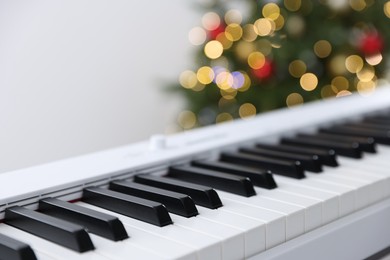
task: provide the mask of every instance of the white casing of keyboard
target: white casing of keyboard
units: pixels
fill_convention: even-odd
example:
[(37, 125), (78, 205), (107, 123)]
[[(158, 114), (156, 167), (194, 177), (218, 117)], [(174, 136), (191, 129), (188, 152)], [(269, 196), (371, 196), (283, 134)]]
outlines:
[[(293, 134), (297, 131), (309, 131), (321, 125), (358, 118), (362, 115), (382, 109), (390, 106), (390, 86), (384, 86), (368, 97), (362, 97), (356, 94), (345, 97), (325, 100), (320, 102), (314, 102), (290, 109), (283, 109), (265, 113), (250, 119), (236, 121), (203, 128), (164, 137), (165, 145), (158, 149), (151, 149), (148, 141), (132, 144), (117, 148), (14, 171), (0, 174), (0, 219), (4, 216), (4, 208), (15, 205), (25, 206), (35, 209), (38, 201), (46, 197), (56, 197), (68, 200), (74, 200), (80, 198), (83, 187), (98, 185), (104, 185), (115, 179), (123, 179), (139, 173), (161, 174), (168, 166), (187, 162), (196, 159), (217, 157), (221, 150), (234, 149), (240, 145), (250, 144), (257, 140), (272, 142), (281, 136)], [(357, 259), (363, 256), (368, 256), (390, 245), (390, 200), (387, 199), (301, 236), (253, 257), (253, 259)], [(332, 243), (334, 247), (328, 250), (321, 250), (323, 243)], [(366, 239), (360, 237), (361, 231), (368, 235)], [(346, 238), (356, 238), (348, 242)]]

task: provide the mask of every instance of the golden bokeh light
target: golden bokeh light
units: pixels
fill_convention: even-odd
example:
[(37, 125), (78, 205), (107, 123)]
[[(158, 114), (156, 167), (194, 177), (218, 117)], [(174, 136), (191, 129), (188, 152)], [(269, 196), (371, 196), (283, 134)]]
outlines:
[(240, 72), (243, 74), (244, 78), (244, 82), (241, 88), (237, 89), (240, 92), (244, 92), (248, 90), (251, 86), (251, 80), (249, 76), (244, 72)]
[(235, 9), (230, 9), (232, 10), (227, 11), (224, 17), (226, 24), (228, 24), (228, 25), (233, 23), (240, 24), (242, 21), (242, 16), (241, 12)]
[(300, 79), (300, 84), (303, 90), (304, 89), (306, 91), (311, 91), (315, 89), (317, 87), (318, 83), (318, 79), (316, 75), (312, 73), (304, 73)]
[(229, 40), (234, 41), (236, 41), (240, 40), (243, 34), (243, 30), (241, 26), (239, 24), (233, 23), (227, 26), (225, 30), (226, 32), (226, 36)]
[(221, 72), (216, 76), (216, 80), (215, 80), (217, 85), (220, 89), (225, 90), (229, 89), (233, 85), (234, 81), (233, 77), (230, 72), (224, 71), (222, 72)]
[(263, 67), (265, 63), (265, 55), (260, 52), (252, 52), (248, 57), (248, 65), (253, 69), (259, 69)]
[(223, 97), (221, 97), (218, 102), (218, 107), (223, 110), (224, 109), (229, 108), (227, 107), (233, 106), (237, 103), (236, 99), (226, 99)]
[(345, 62), (346, 60), (346, 56), (339, 54), (332, 58), (329, 64), (328, 69), (332, 74), (337, 75), (342, 75), (346, 73), (347, 71)]
[(185, 71), (184, 71), (180, 74), (179, 79), (180, 85), (185, 88), (188, 89), (194, 88), (196, 85), (198, 83), (196, 74), (193, 71), (187, 70)]
[(363, 82), (367, 82), (373, 80), (375, 76), (375, 71), (374, 67), (373, 67), (369, 65), (365, 65), (362, 70), (361, 70), (356, 74), (358, 79)]
[(205, 85), (199, 82), (197, 82), (197, 84), (192, 88), (190, 89), (196, 92), (198, 92), (202, 91), (205, 87)]
[(379, 53), (372, 55), (368, 56), (365, 58), (367, 63), (371, 65), (371, 66), (375, 66), (379, 64), (380, 64), (383, 59), (383, 57), (381, 53)]
[(265, 36), (270, 35), (274, 32), (275, 28), (275, 23), (273, 20), (266, 18), (261, 18), (257, 20), (256, 21), (254, 25), (255, 31), (259, 36)]
[(193, 128), (196, 124), (197, 120), (196, 115), (191, 111), (185, 110), (180, 113), (178, 117), (178, 124), (184, 129), (189, 129)]
[(213, 30), (217, 29), (220, 25), (221, 24), (221, 20), (218, 14), (214, 12), (209, 12), (205, 14), (204, 14), (202, 18), (202, 24), (204, 28), (210, 31)]
[(254, 117), (256, 114), (256, 108), (253, 104), (249, 103), (243, 103), (239, 108), (239, 116), (242, 118), (247, 118)]
[(226, 88), (228, 89), (220, 89), (220, 93), (223, 98), (227, 100), (232, 100), (236, 97), (237, 93), (237, 91), (236, 90), (231, 88)]
[(301, 60), (293, 60), (289, 65), (289, 71), (290, 75), (296, 78), (300, 78), (305, 72), (306, 74), (307, 67), (305, 63)]
[(362, 58), (360, 56), (356, 55), (351, 55), (347, 57), (345, 61), (345, 66), (347, 70), (351, 73), (356, 73), (360, 71), (363, 67), (364, 63)]
[(384, 12), (387, 17), (390, 18), (390, 1), (387, 1), (384, 5)]
[(375, 90), (377, 85), (375, 81), (371, 81), (365, 82), (359, 81), (357, 85), (357, 90), (360, 95), (364, 96), (368, 96), (372, 94)]
[(285, 20), (283, 16), (281, 15), (279, 15), (277, 19), (274, 20), (275, 24), (275, 31), (281, 30), (283, 27), (285, 23)]
[(223, 51), (223, 46), (219, 41), (215, 40), (209, 42), (205, 45), (204, 50), (206, 56), (211, 59), (216, 59), (220, 57), (222, 55)]
[(325, 58), (329, 56), (331, 54), (332, 48), (331, 44), (328, 41), (324, 40), (318, 40), (314, 45), (314, 53), (320, 58)]
[(225, 112), (223, 113), (218, 114), (216, 118), (216, 122), (217, 124), (220, 123), (231, 121), (233, 121), (233, 116), (230, 114)]
[(343, 90), (347, 90), (349, 87), (349, 83), (348, 79), (342, 76), (338, 76), (334, 78), (333, 78), (331, 82), (332, 87), (336, 89), (333, 90), (337, 90), (334, 92), (338, 92)]
[(243, 35), (242, 37), (244, 41), (251, 42), (255, 41), (258, 36), (255, 30), (255, 28), (253, 24), (245, 24), (243, 28)]
[(280, 9), (278, 5), (274, 3), (269, 3), (265, 5), (264, 5), (262, 9), (262, 13), (264, 17), (272, 20), (276, 20), (279, 17), (280, 13)]
[(196, 75), (197, 75), (197, 79), (200, 83), (205, 84), (210, 84), (214, 79), (214, 72), (211, 67), (206, 66), (202, 66), (204, 67), (199, 68)]
[(233, 44), (232, 37), (231, 35), (225, 32), (218, 34), (218, 37), (217, 35), (216, 40), (220, 42), (222, 45), (224, 50), (226, 50), (230, 48)]
[(302, 96), (298, 93), (292, 93), (288, 95), (286, 99), (286, 105), (289, 107), (291, 107), (303, 104), (304, 101)]
[(349, 3), (352, 9), (356, 11), (361, 11), (365, 9), (367, 5), (365, 0), (350, 0)]
[(298, 11), (300, 9), (301, 5), (301, 0), (284, 0), (284, 5), (286, 9), (292, 12)]

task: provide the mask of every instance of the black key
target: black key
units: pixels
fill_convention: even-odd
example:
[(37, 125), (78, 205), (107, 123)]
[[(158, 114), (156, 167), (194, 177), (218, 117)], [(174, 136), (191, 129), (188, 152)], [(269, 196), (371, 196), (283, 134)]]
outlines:
[(309, 171), (319, 173), (317, 172), (322, 172), (322, 167), (319, 161), (318, 156), (314, 155), (313, 156), (309, 155), (302, 155), (285, 152), (274, 151), (260, 148), (243, 148), (239, 149), (239, 151), (244, 153), (258, 155), (273, 158), (291, 160), (295, 161), (299, 161), (304, 169)]
[(380, 118), (366, 118), (362, 120), (367, 123), (369, 123), (378, 124), (384, 126), (389, 126), (390, 124), (390, 119)]
[(252, 155), (240, 153), (232, 152), (225, 152), (220, 155), (220, 160), (231, 163), (236, 164), (264, 169), (271, 170), (275, 174), (281, 175), (298, 179), (306, 178), (305, 177), (304, 171), (300, 162), (296, 161), (277, 159), (273, 159), (256, 155)]
[(372, 122), (356, 122), (352, 123), (346, 123), (342, 124), (342, 126), (353, 127), (365, 128), (371, 130), (385, 130), (390, 131), (390, 125), (386, 124), (386, 125), (378, 123)]
[(227, 173), (242, 176), (248, 177), (254, 185), (268, 189), (273, 189), (277, 187), (277, 186), (270, 171), (264, 170), (262, 169), (246, 167), (228, 163), (224, 162), (214, 161), (195, 161), (191, 163), (193, 166), (208, 169)]
[(171, 178), (154, 176), (148, 175), (137, 175), (133, 178), (135, 182), (152, 186), (159, 188), (173, 191), (189, 195), (195, 202), (198, 205), (209, 208), (214, 209), (221, 207), (222, 203), (216, 191), (209, 187), (205, 186), (177, 180)]
[(196, 216), (198, 213), (194, 202), (188, 195), (184, 194), (153, 187), (128, 181), (115, 181), (111, 182), (109, 188), (112, 190), (134, 196), (158, 202), (162, 203), (167, 208), (169, 212), (180, 215), (185, 217), (189, 217)]
[(49, 199), (44, 199), (39, 202), (39, 210), (45, 214), (58, 218), (62, 219), (78, 224), (87, 228), (89, 232), (90, 232), (114, 241), (124, 240), (128, 237), (127, 233), (121, 221), (116, 217), (103, 213), (70, 203), (60, 200), (52, 198), (47, 198)]
[(187, 166), (177, 166), (169, 168), (168, 177), (170, 177), (184, 181), (192, 182), (198, 184), (204, 185), (208, 185), (214, 188), (240, 195), (248, 197), (256, 195), (253, 185), (249, 178), (232, 175), (195, 167)]
[(282, 144), (287, 144), (292, 145), (312, 147), (320, 148), (331, 149), (335, 150), (336, 154), (348, 157), (355, 158), (362, 158), (362, 152), (358, 144), (359, 143), (350, 144), (342, 143), (334, 141), (324, 140), (323, 140), (312, 138), (295, 137), (293, 138), (282, 138), (281, 141)]
[(376, 144), (374, 138), (370, 137), (363, 137), (349, 136), (345, 136), (337, 134), (334, 134), (322, 133), (320, 129), (320, 133), (318, 133), (314, 136), (328, 140), (329, 140), (341, 142), (347, 142), (351, 143), (356, 142), (358, 143), (361, 150), (365, 152), (372, 153), (376, 153)]
[(5, 223), (19, 229), (68, 248), (80, 252), (90, 251), (94, 249), (91, 239), (85, 229), (81, 226), (37, 212), (32, 210), (17, 206), (13, 207), (7, 208), (5, 212)]
[(279, 144), (274, 145), (270, 144), (256, 144), (256, 147), (271, 150), (288, 152), (298, 154), (317, 156), (321, 164), (329, 166), (334, 167), (338, 166), (338, 164), (335, 151), (332, 149), (321, 149), (306, 147), (298, 147), (289, 145)]
[(321, 131), (323, 132), (330, 133), (334, 133), (338, 134), (351, 136), (370, 137), (374, 138), (375, 142), (379, 143), (380, 144), (390, 145), (390, 131), (382, 130), (372, 130), (364, 128), (357, 127), (339, 126), (332, 126), (334, 127), (326, 128), (322, 128)]
[(117, 192), (101, 188), (95, 187), (90, 188), (85, 188), (83, 192), (83, 196), (82, 200), (87, 203), (113, 211), (129, 217), (131, 217), (145, 222), (159, 226), (165, 226), (173, 223), (166, 208), (162, 204), (152, 201)]
[(33, 251), (30, 246), (24, 243), (9, 237), (2, 234), (0, 234), (0, 260), (37, 260), (37, 259)]

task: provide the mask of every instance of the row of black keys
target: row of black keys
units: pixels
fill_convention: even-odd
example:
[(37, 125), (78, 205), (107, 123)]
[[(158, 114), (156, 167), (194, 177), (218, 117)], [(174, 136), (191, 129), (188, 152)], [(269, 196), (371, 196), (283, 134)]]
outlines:
[[(195, 204), (213, 209), (221, 207), (222, 203), (214, 188), (248, 197), (256, 194), (253, 185), (269, 189), (277, 187), (270, 171), (277, 174), (300, 179), (305, 177), (303, 171), (322, 172), (322, 165), (337, 167), (336, 154), (354, 158), (361, 158), (363, 152), (376, 153), (375, 143), (390, 144), (390, 116), (374, 116), (357, 123), (349, 123), (320, 130), (315, 135), (299, 134), (292, 138), (282, 138), (279, 145), (258, 144), (253, 148), (242, 148), (235, 152), (223, 152), (219, 161), (193, 161), (191, 165), (170, 167), (166, 177), (146, 175), (136, 175), (132, 181), (115, 181), (109, 184), (109, 189), (94, 187), (84, 189), (82, 200), (88, 203), (159, 226), (167, 225), (173, 223), (168, 212), (191, 218), (198, 214)], [(92, 242), (85, 228), (90, 232), (114, 241), (126, 239), (128, 235), (118, 218), (50, 197), (39, 202), (39, 212), (20, 207), (7, 208), (5, 216), (5, 223), (82, 253), (94, 249)], [(35, 259), (34, 253), (28, 245), (0, 234), (0, 259), (21, 259), (26, 260)]]

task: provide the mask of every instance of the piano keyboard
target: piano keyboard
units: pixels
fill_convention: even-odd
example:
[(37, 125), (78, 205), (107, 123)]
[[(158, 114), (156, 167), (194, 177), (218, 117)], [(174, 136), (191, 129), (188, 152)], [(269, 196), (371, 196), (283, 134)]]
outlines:
[(249, 120), (238, 121), (195, 130), (169, 137), (152, 138), (151, 143), (145, 142), (20, 170), (1, 174), (0, 205), (0, 259), (8, 260), (85, 259), (119, 260), (130, 259), (364, 259), (390, 246), (390, 160), (390, 88), (384, 87), (369, 97), (352, 96), (309, 104), (294, 109), (274, 111)]

